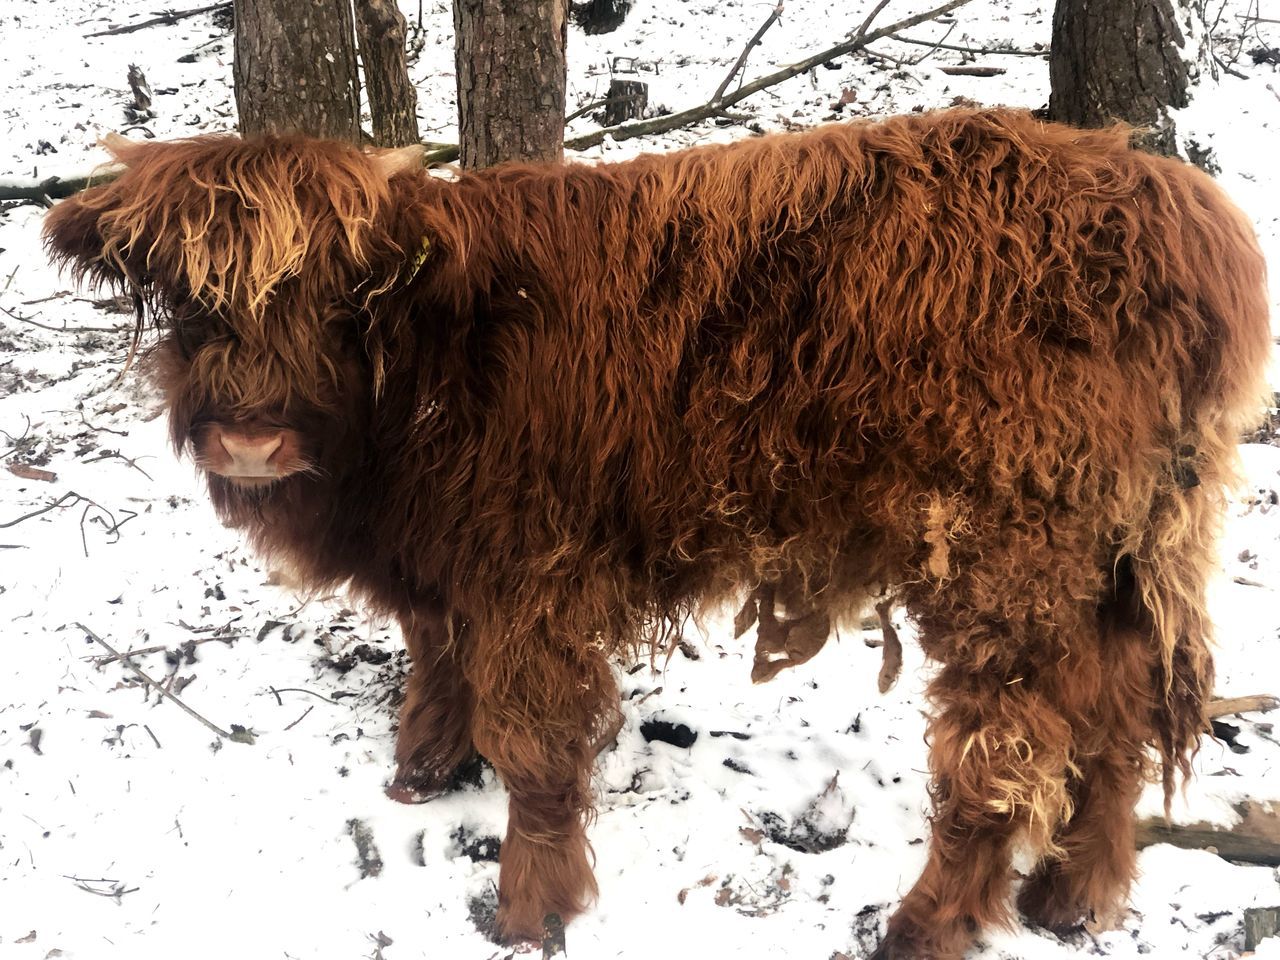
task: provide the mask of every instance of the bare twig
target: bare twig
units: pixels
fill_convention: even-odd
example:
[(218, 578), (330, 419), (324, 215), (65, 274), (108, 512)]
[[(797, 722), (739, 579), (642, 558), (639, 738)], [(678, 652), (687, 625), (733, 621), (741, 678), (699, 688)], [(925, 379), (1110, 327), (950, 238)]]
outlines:
[(112, 653), (140, 679), (159, 694), (168, 699), (189, 715), (222, 738), (238, 742), (251, 743), (252, 739), (246, 736), (237, 736), (217, 726), (191, 708), (176, 695), (168, 691), (144, 672), (131, 661), (126, 654), (122, 654), (78, 620), (74, 625), (89, 637)]
[(865, 36), (872, 23), (879, 14), (891, 0), (880, 0), (877, 4), (871, 11), (862, 23), (852, 35), (855, 38), (861, 38)]
[(953, 20), (943, 35), (931, 46), (918, 56), (908, 62), (913, 66), (917, 65), (932, 56), (939, 50), (941, 45), (951, 34), (959, 23)]
[(6, 528), (14, 526), (24, 521), (46, 513), (60, 506), (69, 499), (80, 500), (79, 495), (73, 492), (68, 492), (53, 502), (43, 507), (29, 513), (23, 515), (11, 521), (0, 523), (0, 528)]
[(156, 745), (158, 749), (162, 749), (162, 745), (154, 733), (147, 724), (143, 724), (143, 728), (148, 734)]
[[(81, 877), (72, 877), (67, 872), (62, 875), (76, 885), (78, 889), (97, 897), (106, 897), (117, 902), (127, 893), (137, 892), (138, 887), (129, 887), (123, 883), (117, 883), (108, 879), (85, 879)], [(93, 890), (89, 883), (111, 883), (111, 890)]]
[(132, 649), (120, 654), (90, 656), (81, 659), (92, 661), (95, 667), (100, 669), (122, 658), (165, 651), (169, 649), (167, 645), (162, 644), (143, 648)]
[(117, 521), (113, 513), (93, 500), (70, 490), (44, 507), (23, 515), (11, 521), (0, 523), (0, 528), (13, 527), (25, 521), (49, 512), (70, 501), (73, 505), (84, 502), (86, 506), (80, 522), (83, 550), (88, 557), (87, 539), (84, 528), (85, 522), (89, 519), (89, 510), (95, 508), (103, 513), (110, 522), (105, 522), (99, 517), (90, 518), (102, 524), (106, 533), (116, 537), (111, 543), (118, 542), (120, 526), (137, 516), (136, 512), (122, 509), (122, 513), (130, 514), (123, 520)]
[(19, 314), (7, 308), (0, 305), (0, 311), (17, 320), (39, 328), (55, 332), (100, 332), (115, 333), (132, 331), (131, 327), (120, 326), (116, 327), (70, 327), (65, 324), (61, 327), (44, 324), (33, 319)]
[(744, 67), (751, 50), (760, 43), (764, 35), (769, 29), (780, 17), (783, 11), (783, 2), (778, 2), (774, 7), (769, 16), (750, 39), (745, 46), (729, 72), (722, 81), (712, 96), (710, 102), (714, 104), (719, 104), (723, 95), (733, 80)]
[(299, 723), (314, 709), (314, 705), (307, 708), (299, 717), (284, 728), (285, 732), (293, 728)]
[(1216, 64), (1225, 73), (1233, 77), (1240, 79), (1248, 79), (1248, 75), (1235, 69), (1229, 65), (1218, 55), (1214, 54), (1213, 59)]
[(78, 406), (77, 411), (83, 423), (92, 430), (109, 432), (119, 436), (126, 437), (129, 435), (127, 431), (120, 431), (112, 428), (99, 426), (90, 422), (85, 415), (82, 408)]
[(269, 687), (268, 692), (277, 696), (277, 700), (282, 704), (279, 697), (279, 693), (286, 692), (297, 692), (307, 694), (316, 697), (332, 704), (337, 704), (337, 701), (331, 699), (319, 693), (303, 688), (281, 688)]
[(19, 436), (15, 437), (2, 429), (0, 431), (11, 444), (10, 448), (0, 455), (0, 460), (5, 459), (12, 454), (17, 451), (30, 435), (31, 425), (30, 417), (24, 414), (24, 419), (26, 423), (23, 433)]
[(155, 25), (171, 25), (176, 23), (180, 20), (201, 14), (214, 12), (232, 7), (232, 2), (221, 2), (216, 4), (180, 11), (168, 11), (158, 16), (148, 20), (95, 32), (84, 35), (87, 38), (118, 35), (132, 33)]
[[(150, 474), (138, 465), (135, 458), (127, 457), (115, 450), (100, 450), (98, 456), (90, 460), (82, 461), (85, 463), (95, 463), (110, 459), (117, 459), (122, 461), (139, 472), (150, 480), (154, 479)], [(109, 432), (116, 433), (120, 433), (119, 431), (109, 430)], [(110, 428), (98, 428), (107, 430)]]

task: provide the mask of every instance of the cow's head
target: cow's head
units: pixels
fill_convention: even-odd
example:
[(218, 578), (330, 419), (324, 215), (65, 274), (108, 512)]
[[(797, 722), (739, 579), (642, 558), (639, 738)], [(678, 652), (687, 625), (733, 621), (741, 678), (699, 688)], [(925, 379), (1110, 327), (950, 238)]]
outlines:
[(269, 137), (248, 141), (220, 135), (164, 144), (137, 144), (118, 138), (107, 144), (124, 168), (119, 178), (63, 202), (49, 214), (44, 235), (54, 258), (82, 275), (135, 295), (140, 341), (148, 312), (163, 335), (149, 354), (150, 370), (167, 397), (175, 446), (189, 450), (217, 489), (230, 494), (267, 490), (291, 477), (346, 469), (352, 441), (363, 428), (382, 369), (368, 349), (370, 303), (401, 282), (418, 249), (418, 238), (400, 235), (405, 219), (393, 198), (391, 178), (421, 166), (416, 150), (371, 155), (344, 144), (293, 137)]

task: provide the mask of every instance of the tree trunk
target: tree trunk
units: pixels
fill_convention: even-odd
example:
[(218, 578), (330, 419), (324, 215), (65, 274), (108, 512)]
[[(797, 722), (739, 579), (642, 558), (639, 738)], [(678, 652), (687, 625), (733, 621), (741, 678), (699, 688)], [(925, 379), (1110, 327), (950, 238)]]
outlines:
[(1204, 37), (1203, 0), (1190, 0), (1190, 6), (1179, 0), (1058, 0), (1054, 12), (1050, 60), (1051, 118), (1083, 127), (1097, 127), (1121, 120), (1142, 128), (1134, 142), (1145, 149), (1173, 156), (1177, 151), (1174, 123), (1167, 109), (1187, 106), (1191, 84), (1199, 73), (1200, 50), (1191, 48), (1188, 27), (1198, 24), (1195, 34)]
[(356, 22), (366, 90), (369, 101), (374, 142), (379, 146), (390, 147), (408, 146), (420, 142), (416, 114), (416, 92), (408, 77), (406, 54), (406, 20), (393, 0), (356, 0)]
[(267, 132), (295, 132), (359, 143), (359, 88), (354, 39), (354, 26), (349, 0), (236, 0), (234, 78), (240, 133), (246, 136)]
[(465, 169), (476, 169), (511, 160), (557, 162), (562, 159), (565, 106), (565, 47), (567, 36), (568, 0), (454, 0), (454, 12), (461, 162)]

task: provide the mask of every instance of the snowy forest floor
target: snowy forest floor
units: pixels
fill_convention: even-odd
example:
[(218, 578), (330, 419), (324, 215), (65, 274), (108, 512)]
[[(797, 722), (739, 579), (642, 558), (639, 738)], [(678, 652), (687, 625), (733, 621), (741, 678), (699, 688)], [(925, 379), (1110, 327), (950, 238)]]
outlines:
[[(493, 901), (506, 795), (488, 770), (458, 792), (416, 809), (384, 799), (404, 652), (398, 632), (333, 597), (297, 596), (216, 521), (191, 464), (172, 457), (156, 396), (124, 366), (130, 318), (121, 303), (74, 287), (45, 263), (39, 239), (43, 208), (19, 204), (0, 211), (0, 856), (0, 957), (8, 958), (500, 958), (510, 955), (480, 932)], [(878, 941), (886, 918), (922, 867), (927, 835), (923, 688), (928, 672), (904, 625), (907, 661), (899, 686), (882, 698), (874, 688), (881, 655), (854, 631), (811, 662), (759, 688), (749, 682), (751, 638), (735, 641), (727, 618), (711, 615), (667, 663), (617, 663), (627, 724), (598, 767), (599, 818), (591, 829), (601, 901), (567, 931), (570, 957), (862, 957)], [(232, 129), (231, 38), (208, 14), (119, 36), (85, 39), (87, 33), (153, 16), (150, 0), (7, 0), (0, 10), (0, 177), (26, 179), (83, 172), (105, 158), (96, 138), (123, 127), (129, 63), (147, 72), (158, 115), (144, 126), (161, 138)], [(849, 57), (751, 98), (747, 124), (710, 125), (588, 151), (584, 159), (611, 159), (822, 122), (974, 102), (1039, 108), (1047, 100), (1048, 68), (1043, 56), (981, 55), (975, 62), (1007, 71), (994, 77), (950, 77), (938, 69), (967, 55), (883, 40), (873, 56)], [(985, 933), (972, 958), (1239, 956), (1244, 908), (1280, 905), (1276, 871), (1231, 864), (1205, 851), (1147, 848), (1121, 927), (1060, 937), (1032, 927)], [(675, 110), (706, 101), (770, 8), (737, 0), (639, 0), (620, 31), (595, 38), (570, 30), (569, 110), (602, 97), (614, 67), (650, 84), (650, 104)], [(1243, 448), (1249, 486), (1233, 499), (1212, 599), (1220, 643), (1218, 694), (1280, 693), (1280, 448), (1273, 434)], [(1223, 185), (1252, 217), (1276, 272), (1280, 272), (1280, 115), (1275, 63), (1254, 63), (1248, 50), (1280, 45), (1280, 26), (1242, 22), (1248, 3), (1230, 0), (1219, 21), (1219, 52), (1241, 75), (1206, 81), (1181, 120), (1183, 131), (1215, 150)], [(1177, 820), (1231, 823), (1238, 800), (1280, 801), (1280, 740), (1263, 715), (1235, 718), (1236, 744), (1205, 740)], [(957, 12), (954, 28), (925, 24), (907, 35), (962, 45), (1033, 50), (1048, 46), (1049, 2), (978, 0)], [(748, 79), (832, 44), (859, 25), (871, 5), (793, 0), (747, 64)], [(415, 63), (423, 137), (448, 142), (455, 136), (451, 14), (443, 0), (427, 0)], [(141, 685), (76, 625), (78, 621), (135, 660), (215, 724), (252, 731), (256, 743), (225, 742)], [(685, 724), (697, 737), (687, 748), (645, 739), (643, 724)], [(882, 23), (913, 11), (906, 0), (889, 5)], [(1161, 796), (1152, 788), (1139, 812), (1159, 813)]]

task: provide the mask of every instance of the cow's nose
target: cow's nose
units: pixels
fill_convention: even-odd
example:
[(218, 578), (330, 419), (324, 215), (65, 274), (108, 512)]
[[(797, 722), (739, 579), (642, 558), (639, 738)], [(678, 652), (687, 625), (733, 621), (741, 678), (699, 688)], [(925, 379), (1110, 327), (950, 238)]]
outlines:
[(219, 432), (221, 445), (231, 459), (230, 468), (222, 472), (229, 476), (257, 477), (276, 476), (279, 472), (278, 467), (270, 462), (272, 457), (283, 445), (283, 433), (256, 434), (252, 435), (230, 431), (224, 429)]

